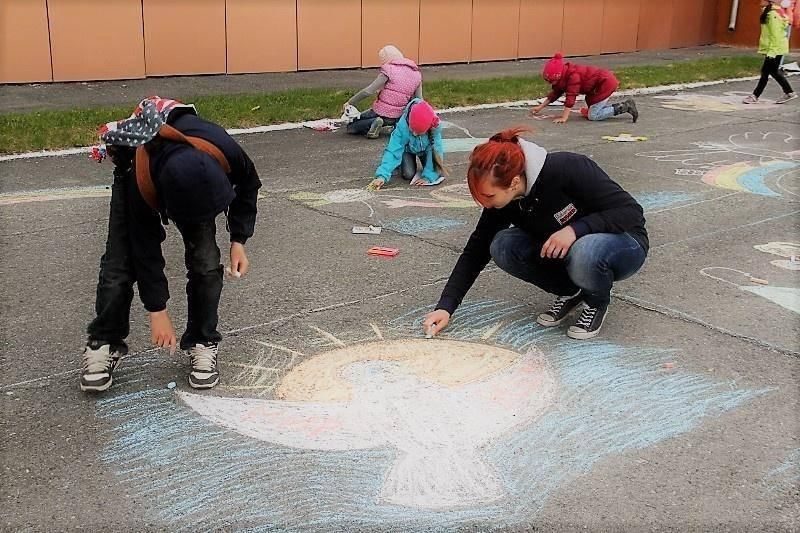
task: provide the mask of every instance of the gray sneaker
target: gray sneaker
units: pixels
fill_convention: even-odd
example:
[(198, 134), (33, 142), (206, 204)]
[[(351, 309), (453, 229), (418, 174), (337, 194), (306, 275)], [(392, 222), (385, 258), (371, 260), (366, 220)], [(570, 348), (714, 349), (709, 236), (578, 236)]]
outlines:
[(382, 128), (384, 124), (383, 118), (377, 117), (372, 123), (366, 135), (367, 138), (372, 139), (377, 139), (379, 136)]
[(792, 92), (791, 93), (787, 93), (785, 94), (780, 98), (775, 101), (776, 104), (783, 104), (797, 98), (798, 96), (796, 93)]

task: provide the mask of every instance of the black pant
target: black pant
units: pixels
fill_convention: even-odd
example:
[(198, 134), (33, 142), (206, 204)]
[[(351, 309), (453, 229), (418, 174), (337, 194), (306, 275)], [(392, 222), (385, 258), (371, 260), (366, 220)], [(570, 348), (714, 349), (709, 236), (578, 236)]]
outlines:
[(778, 82), (785, 94), (793, 93), (793, 89), (785, 77), (780, 71), (781, 60), (783, 56), (780, 55), (773, 58), (765, 57), (765, 59), (761, 69), (761, 76), (753, 93), (755, 97), (760, 97), (764, 90), (770, 75)]
[[(379, 117), (379, 116), (374, 110), (370, 109), (361, 114), (359, 119), (355, 120), (346, 126), (347, 133), (352, 134), (366, 134), (370, 128), (375, 119)], [(397, 122), (396, 118), (381, 117), (383, 120), (385, 126), (393, 125)]]
[[(132, 201), (136, 186), (135, 177), (116, 173), (112, 189), (108, 234), (105, 252), (101, 259), (95, 306), (96, 316), (87, 329), (89, 340), (122, 345), (130, 330), (130, 312), (133, 296), (133, 285), (137, 279), (132, 257), (129, 228), (135, 222), (132, 217)], [(218, 318), (218, 308), (223, 282), (223, 269), (220, 263), (220, 251), (216, 243), (216, 222), (212, 221), (195, 224), (176, 224), (182, 236), (185, 247), (185, 263), (187, 271), (188, 322), (180, 343), (181, 349), (187, 349), (197, 343), (221, 341), (221, 336), (217, 330)]]

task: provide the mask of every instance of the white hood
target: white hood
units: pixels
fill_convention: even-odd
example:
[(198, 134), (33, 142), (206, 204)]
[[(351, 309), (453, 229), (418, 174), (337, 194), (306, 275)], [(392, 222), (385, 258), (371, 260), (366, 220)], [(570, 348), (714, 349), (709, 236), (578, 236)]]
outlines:
[(546, 149), (532, 142), (519, 138), (518, 142), (523, 151), (526, 162), (525, 171), (527, 182), (527, 186), (525, 196), (529, 195), (539, 175), (544, 164), (547, 153)]

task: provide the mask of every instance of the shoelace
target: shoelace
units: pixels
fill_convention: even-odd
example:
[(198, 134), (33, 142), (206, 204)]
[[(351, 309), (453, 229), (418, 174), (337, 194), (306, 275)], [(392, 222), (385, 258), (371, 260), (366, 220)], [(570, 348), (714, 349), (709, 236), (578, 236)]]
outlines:
[(591, 325), (598, 310), (597, 308), (593, 308), (587, 307), (583, 311), (576, 324), (579, 327), (586, 329), (588, 329)]
[(84, 352), (83, 357), (83, 368), (86, 373), (94, 373), (105, 372), (111, 367), (112, 361), (108, 347), (104, 346), (97, 350), (93, 350), (87, 347)]
[(568, 301), (574, 297), (574, 296), (561, 296), (557, 297), (553, 303), (547, 313), (555, 316), (559, 314), (561, 310)]
[(194, 370), (202, 372), (213, 372), (216, 365), (216, 359), (218, 354), (218, 350), (217, 346), (196, 345), (191, 351), (192, 365)]

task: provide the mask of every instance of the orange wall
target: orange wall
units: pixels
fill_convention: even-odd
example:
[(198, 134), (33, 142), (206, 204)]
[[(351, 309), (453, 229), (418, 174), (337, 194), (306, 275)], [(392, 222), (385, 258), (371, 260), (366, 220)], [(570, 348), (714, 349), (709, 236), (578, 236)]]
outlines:
[[(757, 47), (760, 35), (760, 24), (759, 20), (761, 9), (758, 2), (744, 0), (740, 0), (738, 14), (736, 22), (736, 29), (732, 32), (728, 30), (730, 18), (731, 0), (720, 0), (717, 5), (716, 36), (716, 42), (740, 46)], [(791, 48), (800, 47), (800, 28), (792, 28)]]
[[(638, 22), (642, 0), (605, 0), (602, 23), (602, 38), (601, 53), (618, 52), (627, 52), (637, 50), (637, 36), (639, 31)], [(637, 21), (637, 24), (631, 24), (630, 20)]]
[(206, 74), (226, 72), (225, 38), (225, 0), (143, 0), (146, 72), (148, 76), (173, 74), (177, 72), (184, 74)]
[[(95, 16), (97, 0), (0, 0), (0, 83), (130, 78), (165, 75), (286, 71), (378, 66), (377, 51), (386, 44), (393, 44), (421, 64), (484, 61), (548, 56), (559, 50), (571, 56), (689, 46), (719, 41), (753, 46), (758, 40), (758, 0), (742, 0), (737, 32), (725, 32), (731, 0), (191, 0), (109, 0), (103, 3), (101, 21)], [(800, 31), (794, 32), (793, 46), (800, 44)], [(106, 52), (113, 45), (113, 55)]]
[(298, 56), (299, 70), (353, 67), (361, 66), (361, 0), (297, 0)]
[(471, 46), (472, 1), (461, 0), (421, 0), (420, 17), (420, 63), (440, 63), (465, 62), (470, 60)]
[(47, 0), (48, 9), (54, 81), (68, 81), (92, 79), (144, 78), (145, 72), (141, 5), (139, 0), (117, 0), (103, 4), (101, 16), (96, 15), (96, 0)]
[(518, 51), (519, 57), (524, 58), (548, 56), (562, 49), (562, 30), (564, 11), (564, 0), (553, 0), (549, 1), (535, 0), (521, 0), (519, 32), (519, 47)]
[(520, 11), (520, 0), (473, 0), (471, 60), (478, 61), (504, 59), (514, 59), (518, 58), (519, 26), (518, 22)]
[(227, 43), (226, 52), (228, 73), (276, 72), (297, 70), (296, 0), (226, 0), (226, 27)]
[(565, 55), (589, 55), (601, 53), (602, 44), (602, 27), (604, 3), (616, 1), (613, 0), (567, 0), (564, 5), (563, 36), (563, 51)]
[(361, 65), (365, 67), (373, 67), (379, 65), (378, 52), (385, 44), (392, 44), (398, 47), (406, 57), (417, 61), (419, 56), (419, 40), (420, 0), (368, 0), (362, 2), (362, 18)]
[(0, 83), (12, 83), (52, 81), (52, 74), (46, 4), (45, 0), (1, 0), (0, 5)]

